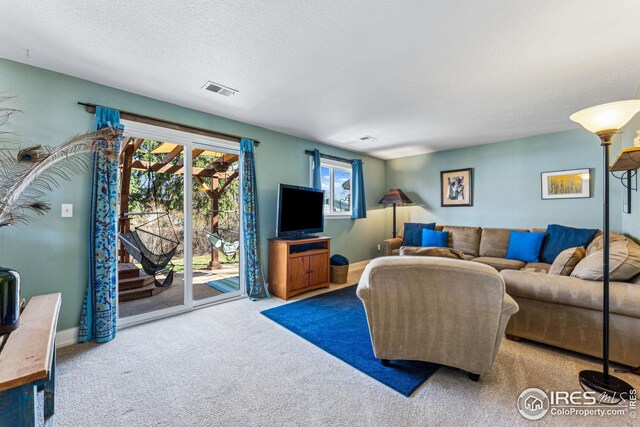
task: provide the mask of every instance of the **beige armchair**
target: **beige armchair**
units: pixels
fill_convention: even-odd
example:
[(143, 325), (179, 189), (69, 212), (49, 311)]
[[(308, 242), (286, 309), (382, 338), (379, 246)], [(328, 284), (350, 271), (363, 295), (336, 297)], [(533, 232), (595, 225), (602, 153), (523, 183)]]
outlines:
[(380, 244), (381, 250), (381, 256), (386, 256), (397, 255), (399, 254), (399, 250), (402, 245), (403, 238), (401, 237), (386, 239)]
[(509, 317), (518, 311), (518, 305), (505, 291), (505, 282), (497, 271), (489, 266), (462, 260), (428, 257), (379, 257), (368, 264), (358, 285), (357, 294), (364, 304), (375, 356), (386, 366), (393, 360), (417, 360), (431, 362), (458, 368), (468, 372), (471, 379), (477, 381), (480, 376), (490, 372), (498, 351)]

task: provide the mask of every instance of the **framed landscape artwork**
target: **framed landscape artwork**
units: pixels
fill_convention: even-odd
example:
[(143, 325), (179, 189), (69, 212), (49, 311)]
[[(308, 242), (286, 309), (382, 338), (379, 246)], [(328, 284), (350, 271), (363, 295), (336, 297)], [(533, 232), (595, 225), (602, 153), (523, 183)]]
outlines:
[(441, 207), (464, 206), (472, 206), (472, 168), (455, 170), (445, 171), (441, 171)]
[(541, 172), (541, 191), (542, 199), (557, 199), (580, 198), (586, 198), (590, 197), (590, 170), (587, 168), (580, 169), (546, 172)]

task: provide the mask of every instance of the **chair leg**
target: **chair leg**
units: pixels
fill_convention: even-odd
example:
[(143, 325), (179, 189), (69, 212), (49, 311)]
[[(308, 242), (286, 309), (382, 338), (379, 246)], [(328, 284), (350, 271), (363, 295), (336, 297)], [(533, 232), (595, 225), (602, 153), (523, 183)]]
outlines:
[(469, 378), (470, 379), (475, 382), (478, 382), (480, 378), (480, 375), (478, 374), (474, 374), (469, 372), (467, 373)]
[(506, 338), (509, 340), (516, 342), (519, 342), (523, 339), (521, 337), (508, 334), (505, 334)]
[(381, 364), (386, 367), (390, 366), (390, 360), (386, 359), (381, 359)]

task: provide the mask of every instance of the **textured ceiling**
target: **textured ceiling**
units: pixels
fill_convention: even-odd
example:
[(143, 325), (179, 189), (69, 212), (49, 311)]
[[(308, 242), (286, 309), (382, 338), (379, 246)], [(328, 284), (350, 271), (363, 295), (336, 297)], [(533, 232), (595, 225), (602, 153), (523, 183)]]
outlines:
[[(0, 56), (229, 118), (385, 158), (390, 158), (576, 128), (567, 117), (577, 110), (600, 103), (633, 97), (640, 82), (640, 0), (540, 0), (532, 1), (490, 0), (479, 2), (457, 0), (423, 1), (382, 0), (262, 1), (139, 1), (5, 0), (0, 3)], [(241, 91), (229, 99), (200, 89), (208, 79)], [(373, 135), (378, 141), (360, 142), (363, 135)]]

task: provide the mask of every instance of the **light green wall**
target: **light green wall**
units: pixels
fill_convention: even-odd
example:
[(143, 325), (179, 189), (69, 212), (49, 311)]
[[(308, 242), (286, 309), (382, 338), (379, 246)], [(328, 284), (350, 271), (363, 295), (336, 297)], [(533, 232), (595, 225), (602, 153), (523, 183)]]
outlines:
[[(263, 265), (267, 265), (267, 239), (275, 234), (277, 185), (281, 183), (309, 185), (309, 160), (303, 151), (317, 147), (329, 154), (351, 158), (361, 158), (365, 161), (366, 197), (369, 210), (367, 219), (354, 221), (350, 219), (326, 220), (324, 234), (333, 237), (332, 252), (345, 254), (353, 263), (375, 257), (377, 244), (384, 238), (385, 212), (375, 204), (385, 189), (385, 161), (315, 143), (291, 136), (151, 99), (64, 75), (5, 60), (0, 59), (0, 92), (19, 97), (4, 105), (22, 109), (23, 113), (13, 116), (10, 125), (2, 129), (16, 132), (15, 139), (27, 144), (58, 145), (74, 135), (91, 130), (93, 119), (77, 102), (84, 101), (246, 137), (262, 141), (256, 153), (259, 213), (259, 227)], [(89, 195), (89, 174), (68, 181), (49, 196), (53, 211), (30, 225), (0, 228), (0, 265), (11, 266), (22, 274), (23, 297), (52, 292), (62, 292), (63, 304), (59, 322), (59, 330), (78, 326), (80, 309), (87, 280), (88, 246), (87, 242)], [(73, 203), (74, 217), (66, 220), (60, 217), (60, 203)]]
[[(398, 208), (398, 228), (404, 221), (434, 221), (440, 224), (497, 227), (543, 227), (552, 222), (578, 227), (602, 228), (602, 153), (598, 138), (585, 130), (575, 130), (494, 143), (403, 158), (387, 161), (386, 170), (387, 186), (398, 186), (419, 206)], [(592, 172), (592, 197), (583, 199), (541, 200), (540, 172), (580, 168), (590, 168)], [(440, 207), (440, 171), (470, 167), (474, 169), (473, 207)], [(621, 196), (619, 183), (611, 182), (611, 225), (613, 230), (621, 230)], [(617, 143), (611, 151), (615, 154), (619, 149)]]
[[(16, 132), (15, 139), (25, 143), (57, 145), (73, 135), (85, 132), (92, 127), (92, 118), (76, 102), (85, 101), (256, 139), (264, 143), (256, 149), (260, 235), (263, 263), (266, 267), (267, 241), (275, 232), (276, 190), (280, 182), (307, 186), (309, 179), (309, 161), (303, 150), (317, 147), (329, 154), (364, 159), (369, 217), (365, 220), (338, 219), (325, 221), (325, 235), (333, 236), (332, 253), (342, 253), (355, 262), (376, 257), (378, 243), (391, 234), (391, 209), (379, 209), (376, 203), (389, 187), (401, 187), (418, 205), (398, 209), (398, 224), (408, 221), (434, 221), (443, 224), (513, 227), (545, 226), (549, 223), (559, 223), (581, 227), (601, 227), (602, 203), (602, 154), (598, 139), (584, 130), (563, 132), (391, 160), (387, 162), (227, 119), (184, 108), (56, 73), (0, 59), (0, 91), (19, 96), (6, 105), (22, 109), (4, 129)], [(29, 225), (0, 228), (0, 265), (11, 266), (22, 273), (24, 297), (52, 292), (63, 292), (63, 306), (58, 329), (76, 327), (86, 281), (89, 177), (85, 175), (66, 182), (49, 197), (53, 209), (51, 213)], [(588, 199), (562, 200), (540, 200), (540, 172), (575, 168), (592, 168), (592, 197)], [(474, 207), (440, 208), (440, 170), (474, 167)], [(611, 218), (612, 229), (640, 237), (640, 196), (633, 192), (633, 214), (622, 214), (621, 184), (612, 179)], [(631, 146), (635, 130), (640, 129), (640, 117), (636, 117), (626, 128), (621, 138), (616, 138), (611, 153), (614, 158), (622, 145)], [(74, 203), (74, 219), (61, 219), (60, 203)]]

